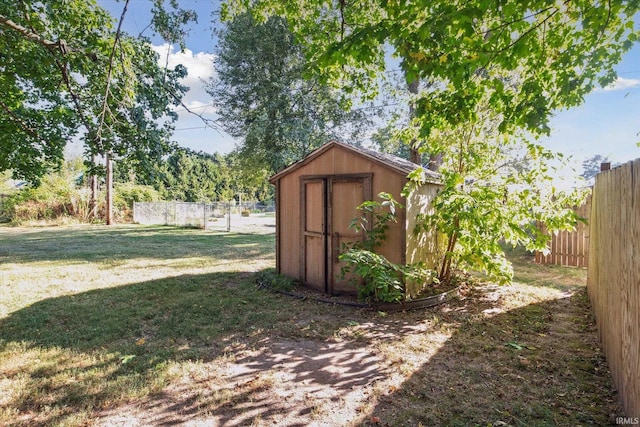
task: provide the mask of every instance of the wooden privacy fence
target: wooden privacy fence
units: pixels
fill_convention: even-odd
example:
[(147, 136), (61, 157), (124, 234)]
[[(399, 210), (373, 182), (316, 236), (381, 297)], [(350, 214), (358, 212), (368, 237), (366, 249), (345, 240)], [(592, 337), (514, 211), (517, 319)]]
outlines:
[[(551, 239), (548, 245), (550, 252), (546, 255), (540, 252), (535, 252), (535, 262), (542, 264), (553, 264), (565, 266), (587, 267), (589, 260), (589, 230), (588, 225), (583, 222), (578, 222), (574, 231), (561, 231), (551, 234)], [(591, 197), (590, 195), (582, 206), (576, 208), (576, 212), (580, 217), (588, 219), (590, 215), (591, 205)], [(543, 232), (547, 232), (545, 225), (541, 223), (537, 225)]]
[(592, 208), (590, 218), (590, 240), (588, 278), (587, 289), (593, 308), (598, 328), (598, 333), (617, 388), (628, 417), (640, 417), (640, 259), (638, 259), (640, 252), (640, 158), (615, 168), (601, 173), (597, 176), (592, 195)]

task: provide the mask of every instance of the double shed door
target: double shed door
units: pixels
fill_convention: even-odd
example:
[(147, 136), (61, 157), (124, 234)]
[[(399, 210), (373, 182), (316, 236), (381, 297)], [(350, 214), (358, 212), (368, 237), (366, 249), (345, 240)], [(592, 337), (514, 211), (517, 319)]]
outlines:
[(360, 175), (343, 175), (304, 177), (301, 182), (302, 210), (301, 220), (302, 224), (301, 265), (303, 281), (309, 286), (324, 292), (333, 294), (346, 293), (353, 293), (357, 291), (350, 281), (350, 277), (340, 278), (341, 264), (338, 259), (342, 244), (364, 239), (362, 233), (357, 233), (349, 227), (353, 219), (363, 214), (357, 208), (361, 203), (372, 198), (371, 173)]

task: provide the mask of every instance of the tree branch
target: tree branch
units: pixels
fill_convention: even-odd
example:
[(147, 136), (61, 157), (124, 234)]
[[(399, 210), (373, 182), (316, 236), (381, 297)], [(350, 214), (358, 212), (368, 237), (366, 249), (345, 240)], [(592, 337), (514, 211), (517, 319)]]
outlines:
[(193, 115), (201, 119), (205, 125), (205, 127), (208, 127), (216, 131), (222, 136), (221, 128), (216, 120), (207, 118), (201, 114), (196, 112), (189, 108), (175, 92), (169, 87), (165, 86), (165, 90), (173, 97), (175, 101), (177, 101), (184, 110)]
[(109, 108), (108, 105), (108, 100), (110, 92), (111, 81), (113, 72), (113, 64), (116, 50), (120, 37), (122, 25), (128, 8), (129, 0), (126, 0), (122, 12), (115, 35), (114, 42), (109, 58), (105, 92), (102, 108), (99, 118), (99, 122), (96, 131), (96, 142), (101, 141), (102, 131), (104, 126), (106, 113)]
[(16, 114), (0, 99), (0, 107), (27, 133), (34, 138), (39, 141), (44, 141), (44, 139), (40, 137), (36, 130), (32, 128), (26, 123)]
[(49, 49), (59, 50), (64, 55), (70, 52), (81, 51), (80, 49), (76, 49), (68, 46), (65, 41), (61, 39), (55, 42), (47, 39), (32, 31), (16, 23), (2, 15), (0, 15), (0, 24), (23, 35), (24, 37), (37, 43)]

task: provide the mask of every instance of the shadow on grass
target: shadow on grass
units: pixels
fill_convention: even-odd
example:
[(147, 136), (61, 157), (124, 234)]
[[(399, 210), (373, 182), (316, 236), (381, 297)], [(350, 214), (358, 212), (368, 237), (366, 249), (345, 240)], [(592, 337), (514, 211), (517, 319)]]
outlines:
[[(200, 230), (175, 227), (126, 225), (109, 227), (84, 225), (79, 227), (37, 228), (31, 229), (3, 227), (0, 236), (0, 262), (27, 263), (42, 261), (91, 262), (126, 260), (134, 258), (172, 259), (188, 257), (210, 257), (218, 260), (222, 254), (227, 259), (235, 257), (258, 257), (272, 254), (275, 243), (274, 235), (252, 235), (233, 233), (217, 233)], [(175, 251), (176, 246), (181, 251)]]
[(470, 303), (462, 303), (443, 316), (444, 322), (456, 319), (461, 325), (439, 350), (398, 388), (384, 394), (361, 425), (412, 426), (422, 425), (427, 426), (547, 426), (610, 425), (621, 411), (606, 362), (597, 342), (585, 289), (574, 288), (575, 293), (567, 297), (528, 305), (508, 311), (501, 310), (495, 300), (476, 294)]
[[(376, 313), (297, 300), (256, 289), (250, 273), (215, 273), (179, 276), (43, 300), (15, 312), (0, 321), (0, 387), (9, 393), (0, 396), (0, 418), (8, 426), (26, 425), (85, 424), (100, 416), (114, 422), (122, 408), (132, 401), (140, 407), (139, 425), (172, 425), (206, 417), (214, 425), (249, 425), (253, 422), (292, 426), (324, 421), (313, 416), (339, 411), (353, 398), (362, 399), (377, 383), (384, 384), (391, 374), (390, 362), (381, 358), (376, 346), (391, 345), (398, 357), (415, 357), (423, 364), (397, 388), (385, 388), (370, 413), (380, 424), (393, 426), (422, 425), (604, 425), (611, 422), (610, 414), (620, 414), (607, 368), (598, 346), (584, 289), (576, 286), (567, 297), (508, 310), (497, 287), (486, 287), (472, 292), (468, 297), (431, 310), (389, 314), (382, 318)], [(410, 345), (404, 338), (420, 339), (442, 327), (454, 332), (438, 349)], [(343, 425), (362, 416), (356, 410), (328, 425)], [(285, 382), (292, 384), (286, 391), (276, 386)]]
[[(290, 374), (312, 386), (329, 386), (339, 395), (379, 377), (375, 359), (354, 344), (324, 344), (324, 339), (346, 324), (347, 320), (339, 315), (328, 319), (316, 345), (307, 349), (299, 347), (295, 340), (306, 337), (295, 316), (303, 316), (309, 304), (256, 289), (252, 274), (245, 273), (213, 273), (200, 275), (185, 275), (43, 300), (15, 312), (0, 321), (0, 386), (13, 391), (0, 399), (0, 415), (13, 412), (15, 416), (7, 425), (33, 425), (74, 424), (73, 418), (83, 414), (90, 419), (104, 409), (115, 408), (131, 400), (157, 395), (165, 407), (151, 423), (155, 425), (175, 416), (176, 411), (187, 417), (213, 413), (223, 424), (243, 416), (270, 417), (288, 411), (286, 402), (269, 396), (267, 383), (255, 377), (266, 369), (277, 369), (283, 358), (293, 360)], [(181, 375), (180, 363), (204, 364), (219, 359), (221, 366), (235, 366), (234, 370), (207, 376), (202, 381), (204, 389), (194, 393), (194, 381), (190, 381), (178, 399), (167, 405), (171, 398), (162, 399), (163, 389)], [(332, 374), (322, 370), (325, 366), (340, 368)], [(224, 363), (230, 358), (237, 357), (237, 362)], [(218, 381), (223, 373), (229, 380)], [(313, 310), (327, 309), (316, 305)], [(300, 410), (312, 411), (311, 406)], [(272, 338), (286, 336), (286, 340)]]

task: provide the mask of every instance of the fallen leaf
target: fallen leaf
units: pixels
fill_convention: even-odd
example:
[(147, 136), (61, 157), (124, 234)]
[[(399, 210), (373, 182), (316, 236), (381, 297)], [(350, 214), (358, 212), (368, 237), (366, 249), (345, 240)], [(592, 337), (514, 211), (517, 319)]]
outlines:
[(135, 355), (128, 355), (121, 357), (121, 362), (122, 364), (126, 364), (128, 363), (136, 357)]
[(517, 350), (522, 350), (523, 348), (522, 346), (515, 342), (507, 342), (505, 345), (513, 348)]

